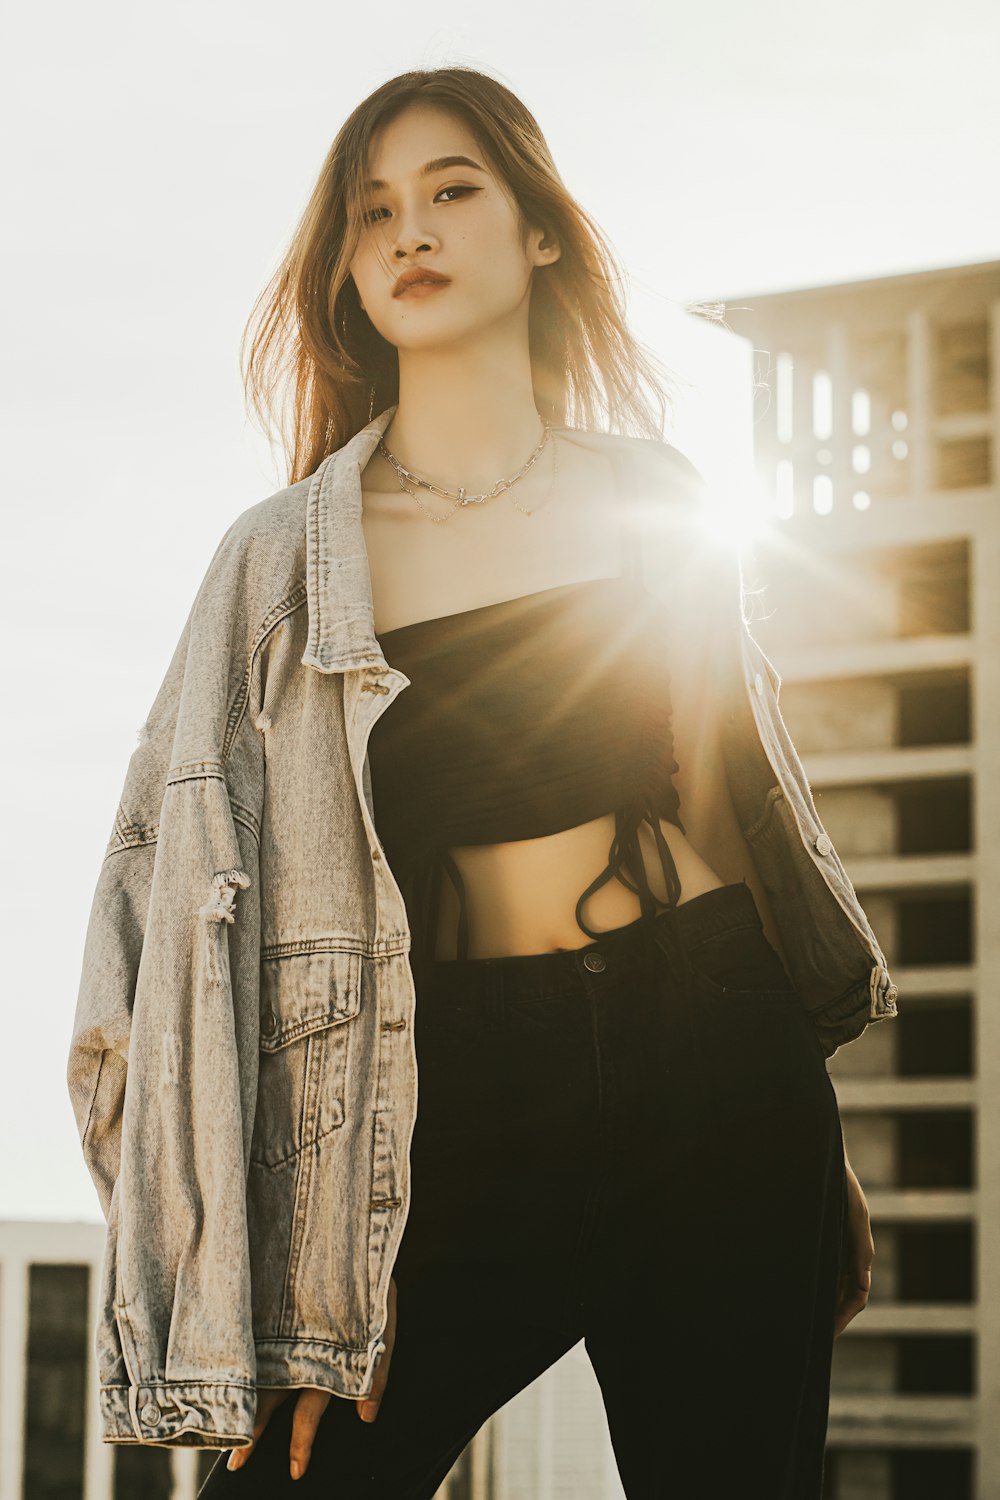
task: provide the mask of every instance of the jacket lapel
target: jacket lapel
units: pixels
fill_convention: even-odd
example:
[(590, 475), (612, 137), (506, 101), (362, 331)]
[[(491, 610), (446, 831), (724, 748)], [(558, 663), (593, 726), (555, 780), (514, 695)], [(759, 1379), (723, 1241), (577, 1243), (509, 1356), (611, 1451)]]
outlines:
[(370, 574), (362, 524), (361, 473), (395, 414), (396, 405), (388, 408), (340, 448), (323, 460), (311, 478), (306, 509), (306, 555), (309, 638), (301, 663), (327, 673), (372, 666), (383, 669), (388, 666), (375, 635)]

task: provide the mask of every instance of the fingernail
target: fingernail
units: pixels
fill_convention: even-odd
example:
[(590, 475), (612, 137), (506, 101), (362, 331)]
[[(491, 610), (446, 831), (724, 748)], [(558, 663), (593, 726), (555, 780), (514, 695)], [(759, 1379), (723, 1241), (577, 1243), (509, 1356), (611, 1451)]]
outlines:
[(230, 1455), (227, 1461), (227, 1469), (234, 1472), (241, 1464), (242, 1460), (238, 1452), (235, 1449)]
[(377, 1415), (378, 1409), (378, 1402), (368, 1401), (363, 1403), (362, 1408), (362, 1419), (368, 1422), (374, 1421)]
[(293, 1459), (290, 1463), (291, 1476), (294, 1480), (298, 1480), (301, 1476), (303, 1472), (303, 1468), (302, 1463), (298, 1460)]

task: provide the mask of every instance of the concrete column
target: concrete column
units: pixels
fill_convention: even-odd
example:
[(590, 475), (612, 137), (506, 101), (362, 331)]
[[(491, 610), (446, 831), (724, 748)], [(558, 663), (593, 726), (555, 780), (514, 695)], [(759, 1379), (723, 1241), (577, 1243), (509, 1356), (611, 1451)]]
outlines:
[(930, 385), (932, 380), (929, 315), (923, 307), (915, 307), (907, 317), (908, 348), (907, 355), (907, 390), (908, 426), (903, 435), (908, 444), (910, 469), (909, 496), (921, 502), (925, 501), (932, 487), (934, 442), (932, 427), (933, 411)]
[(536, 1495), (538, 1500), (555, 1500), (555, 1381), (551, 1370), (545, 1372), (538, 1384), (537, 1413), (537, 1462)]
[[(975, 845), (978, 865), (974, 917), (975, 957), (978, 967), (975, 1021), (978, 1090), (977, 1175), (980, 1208), (976, 1253), (978, 1272), (978, 1354), (979, 1470), (977, 1493), (981, 1500), (1000, 1494), (1000, 1242), (1000, 905), (995, 896), (1000, 887), (1000, 592), (1000, 521), (993, 503), (984, 506), (972, 553), (973, 625), (976, 646), (973, 709), (975, 772)], [(1000, 462), (1000, 302), (994, 302), (992, 313), (993, 427), (992, 438), (994, 503)]]
[(0, 1264), (0, 1500), (21, 1500), (23, 1485), (23, 1460), (27, 1354), (27, 1327), (29, 1262), (21, 1256), (8, 1250)]
[(200, 1450), (193, 1448), (175, 1448), (172, 1452), (172, 1472), (173, 1484), (171, 1500), (196, 1500), (198, 1485), (198, 1463)]
[(92, 1236), (94, 1243), (94, 1251), (88, 1266), (88, 1335), (86, 1381), (86, 1409), (83, 1500), (112, 1500), (116, 1446), (104, 1443), (101, 1436), (101, 1420), (95, 1332), (98, 1314), (97, 1299), (100, 1280), (103, 1243), (96, 1233)]

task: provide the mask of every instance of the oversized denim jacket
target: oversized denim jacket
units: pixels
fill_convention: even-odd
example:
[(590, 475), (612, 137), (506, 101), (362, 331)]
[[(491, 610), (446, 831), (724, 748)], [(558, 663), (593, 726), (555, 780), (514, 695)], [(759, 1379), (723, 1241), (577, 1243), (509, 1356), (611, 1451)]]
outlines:
[[(318, 1386), (350, 1400), (370, 1391), (386, 1328), (388, 1285), (410, 1204), (409, 1150), (418, 1101), (407, 912), (377, 835), (366, 751), (372, 725), (410, 681), (387, 661), (374, 634), (371, 583), (363, 534), (360, 474), (396, 410), (390, 406), (304, 479), (241, 513), (218, 544), (131, 760), (92, 902), (66, 1075), (82, 1146), (108, 1225), (96, 1331), (103, 1441), (224, 1448), (251, 1442), (258, 1386)], [(721, 737), (732, 802), (779, 924), (791, 976), (827, 1056), (897, 1008), (885, 958), (816, 810), (806, 777), (777, 706), (779, 677), (746, 628), (736, 573), (699, 572), (682, 545), (701, 503), (699, 474), (669, 443), (564, 429), (561, 437), (610, 454), (629, 494), (647, 501), (641, 527), (646, 587), (724, 622), (714, 667), (726, 693)], [(455, 1372), (429, 1369), (427, 1378), (446, 1383)]]

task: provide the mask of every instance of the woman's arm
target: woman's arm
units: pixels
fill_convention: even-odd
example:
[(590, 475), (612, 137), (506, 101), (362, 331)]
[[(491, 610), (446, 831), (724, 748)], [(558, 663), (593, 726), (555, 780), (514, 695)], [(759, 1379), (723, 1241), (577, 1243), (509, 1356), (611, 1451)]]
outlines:
[(724, 766), (721, 742), (721, 719), (724, 708), (718, 677), (696, 652), (680, 650), (671, 671), (675, 755), (680, 769), (673, 780), (680, 796), (680, 810), (689, 843), (726, 885), (746, 880), (760, 913), (765, 933), (787, 967), (788, 961), (771, 904), (735, 813)]
[[(257, 1084), (260, 897), (255, 832), (262, 815), (253, 788), (263, 784), (259, 738), (250, 727), (259, 704), (252, 700), (231, 743), (226, 740), (232, 705), (229, 683), (242, 678), (245, 640), (254, 638), (235, 617), (244, 571), (238, 549), (224, 553), (224, 537), (196, 599), (129, 764), (91, 907), (67, 1063), (67, 1082), (84, 1156), (109, 1225), (96, 1331), (103, 1441), (226, 1448), (250, 1441), (256, 1395), (245, 1185)], [(239, 776), (242, 815), (237, 826), (229, 793), (238, 755), (247, 766)]]

